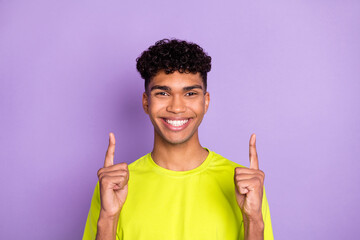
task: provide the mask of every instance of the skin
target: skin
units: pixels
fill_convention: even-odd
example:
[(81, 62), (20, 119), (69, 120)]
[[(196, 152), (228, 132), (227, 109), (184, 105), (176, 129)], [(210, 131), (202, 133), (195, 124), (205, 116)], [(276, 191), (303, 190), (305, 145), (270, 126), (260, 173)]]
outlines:
[[(148, 89), (143, 94), (142, 104), (145, 112), (149, 117), (154, 127), (154, 146), (151, 154), (155, 163), (164, 168), (175, 171), (186, 171), (199, 167), (209, 154), (199, 143), (198, 128), (209, 106), (210, 96), (205, 90), (200, 74), (183, 73), (175, 72), (170, 74), (160, 71), (150, 82)], [(114, 133), (109, 134), (109, 144), (105, 159), (104, 166), (98, 172), (100, 188), (101, 207), (96, 240), (115, 239), (118, 220), (122, 207), (126, 200), (128, 189), (129, 171), (126, 163), (114, 164), (115, 142)], [(245, 239), (250, 240), (254, 239), (258, 240), (263, 239), (263, 231), (264, 227), (261, 210), (264, 176), (263, 172), (259, 169), (255, 143), (255, 135), (253, 134), (250, 139), (249, 148), (250, 168), (236, 168), (234, 175), (236, 198), (243, 215), (245, 230)], [(166, 120), (187, 120), (186, 124), (180, 127), (170, 125)]]
[(234, 178), (235, 186), (236, 199), (239, 206), (243, 214), (245, 234), (245, 239), (250, 240), (258, 240), (263, 239), (264, 231), (264, 224), (262, 216), (262, 209), (263, 187), (265, 175), (263, 171), (259, 170), (259, 163), (256, 148), (256, 135), (252, 134), (250, 138), (249, 145), (249, 152), (250, 168), (241, 168), (239, 167), (235, 168)]
[(127, 163), (120, 163), (114, 165), (115, 143), (115, 137), (113, 133), (109, 133), (109, 144), (108, 149), (105, 156), (104, 166), (99, 170), (97, 174), (99, 179), (100, 190), (101, 208), (98, 222), (97, 227), (97, 234), (96, 239), (101, 240), (116, 239), (116, 231), (119, 215), (122, 207), (125, 202), (127, 195), (128, 191), (128, 187), (129, 173)]
[[(198, 167), (206, 158), (208, 153), (200, 144), (198, 134), (198, 128), (208, 108), (210, 100), (210, 96), (208, 92), (204, 92), (204, 86), (200, 74), (182, 74), (178, 72), (171, 74), (166, 74), (160, 71), (152, 80), (149, 85), (148, 91), (143, 94), (143, 107), (145, 112), (149, 117), (154, 127), (154, 146), (152, 152), (152, 158), (159, 166), (176, 171), (186, 171)], [(163, 119), (188, 119), (187, 127), (180, 131), (175, 131), (169, 128)], [(182, 159), (188, 159), (185, 163)]]

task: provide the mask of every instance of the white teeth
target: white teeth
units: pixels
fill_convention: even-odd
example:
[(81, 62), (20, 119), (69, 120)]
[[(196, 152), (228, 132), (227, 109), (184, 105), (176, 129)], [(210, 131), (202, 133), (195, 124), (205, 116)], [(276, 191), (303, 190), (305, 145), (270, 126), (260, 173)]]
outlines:
[(166, 122), (173, 126), (177, 126), (175, 127), (181, 126), (188, 122), (188, 118), (187, 120), (166, 120)]

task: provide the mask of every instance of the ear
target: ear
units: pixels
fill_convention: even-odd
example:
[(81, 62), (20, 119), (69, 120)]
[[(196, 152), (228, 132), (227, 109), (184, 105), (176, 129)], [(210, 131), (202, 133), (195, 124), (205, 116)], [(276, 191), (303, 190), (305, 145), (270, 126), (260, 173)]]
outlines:
[(148, 96), (146, 92), (144, 92), (142, 98), (142, 102), (143, 108), (146, 114), (149, 114), (148, 109), (148, 105), (149, 101), (148, 100)]
[(204, 96), (205, 98), (205, 114), (207, 111), (209, 106), (210, 100), (210, 96), (209, 92), (206, 92)]

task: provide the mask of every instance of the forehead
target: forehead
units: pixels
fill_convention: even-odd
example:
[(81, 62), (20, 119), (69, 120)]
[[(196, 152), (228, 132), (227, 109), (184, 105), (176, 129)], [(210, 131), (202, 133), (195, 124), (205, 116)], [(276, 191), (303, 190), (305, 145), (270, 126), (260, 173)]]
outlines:
[(173, 89), (186, 87), (184, 86), (200, 85), (204, 88), (203, 82), (200, 73), (192, 74), (194, 73), (181, 73), (177, 71), (174, 71), (176, 72), (170, 74), (166, 74), (164, 71), (160, 71), (158, 74), (153, 77), (149, 84), (149, 88), (156, 85), (165, 86), (167, 86)]

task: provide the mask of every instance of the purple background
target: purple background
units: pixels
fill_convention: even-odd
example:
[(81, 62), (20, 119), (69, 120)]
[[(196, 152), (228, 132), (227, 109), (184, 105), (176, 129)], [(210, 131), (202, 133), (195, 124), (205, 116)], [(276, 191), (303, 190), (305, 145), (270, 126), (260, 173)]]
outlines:
[(0, 239), (81, 239), (94, 186), (97, 180), (96, 171), (102, 166), (110, 130), (115, 133), (117, 139), (116, 162), (131, 162), (152, 150), (152, 125), (140, 106), (144, 83), (135, 69), (135, 60), (143, 50), (161, 38), (172, 37), (193, 41), (201, 45), (213, 58), (213, 68), (209, 75), (210, 108), (200, 128), (201, 144), (236, 162), (248, 166), (248, 140), (252, 132), (256, 132), (260, 166), (266, 173), (266, 187), (276, 239), (354, 239), (358, 237), (360, 190), (359, 162), (360, 146), (360, 80), (360, 2), (356, 0), (291, 1), (287, 0), (264, 1), (175, 1), (84, 1), (21, 1), (0, 0), (0, 156), (1, 162)]

